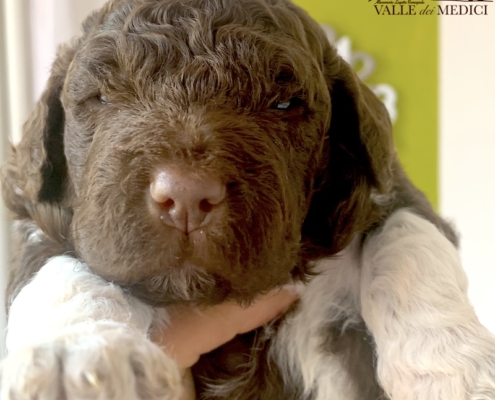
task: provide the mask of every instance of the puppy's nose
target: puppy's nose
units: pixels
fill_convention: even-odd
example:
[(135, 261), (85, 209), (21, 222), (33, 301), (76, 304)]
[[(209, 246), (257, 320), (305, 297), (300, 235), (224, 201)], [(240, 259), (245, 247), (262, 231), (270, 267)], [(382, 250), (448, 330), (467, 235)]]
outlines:
[(198, 171), (171, 167), (169, 168), (162, 168), (153, 174), (150, 187), (150, 194), (162, 221), (167, 225), (187, 233), (206, 225), (214, 218), (215, 211), (226, 196), (226, 188), (219, 179)]

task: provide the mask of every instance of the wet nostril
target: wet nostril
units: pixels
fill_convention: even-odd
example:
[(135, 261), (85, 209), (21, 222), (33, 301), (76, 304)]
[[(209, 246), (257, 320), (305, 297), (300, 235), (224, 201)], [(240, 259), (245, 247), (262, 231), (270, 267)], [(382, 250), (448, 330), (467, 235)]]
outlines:
[(173, 207), (175, 203), (173, 199), (171, 197), (161, 204), (164, 209), (169, 209)]
[(199, 208), (202, 212), (207, 213), (211, 212), (213, 208), (214, 205), (210, 203), (207, 199), (202, 199), (199, 204)]

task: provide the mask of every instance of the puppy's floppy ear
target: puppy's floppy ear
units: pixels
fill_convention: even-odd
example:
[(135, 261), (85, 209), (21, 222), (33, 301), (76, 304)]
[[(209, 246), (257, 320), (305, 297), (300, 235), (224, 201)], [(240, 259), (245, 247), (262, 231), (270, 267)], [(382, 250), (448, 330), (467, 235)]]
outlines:
[(83, 23), (83, 35), (68, 45), (60, 45), (46, 88), (23, 128), (23, 135), (19, 145), (10, 148), (5, 165), (1, 168), (2, 188), (2, 194), (7, 207), (15, 214), (16, 218), (34, 218), (31, 211), (37, 205), (42, 204), (47, 205), (60, 203), (64, 198), (67, 187), (67, 162), (64, 152), (64, 134), (65, 116), (61, 101), (61, 95), (67, 72), (77, 50), (84, 41), (95, 32), (118, 2), (109, 2), (103, 7), (89, 15)]
[(66, 74), (75, 52), (75, 48), (66, 46), (59, 49), (58, 56), (52, 67), (52, 71), (45, 90), (23, 128), (23, 135), (19, 144), (10, 148), (6, 163), (2, 169), (2, 194), (7, 207), (14, 213), (17, 218), (26, 218), (30, 216), (30, 212), (36, 204), (45, 203), (58, 203), (63, 199), (67, 178), (67, 164), (63, 149), (64, 112), (60, 98)]
[(16, 218), (28, 218), (35, 219), (36, 207), (41, 205), (41, 209), (47, 209), (47, 205), (60, 205), (67, 191), (68, 179), (67, 161), (64, 152), (64, 135), (65, 115), (61, 100), (62, 91), (68, 70), (78, 48), (87, 38), (93, 34), (117, 2), (109, 2), (105, 6), (89, 15), (83, 23), (83, 36), (69, 44), (60, 46), (45, 89), (40, 99), (35, 106), (23, 128), (23, 135), (19, 145), (10, 147), (6, 162), (0, 171), (2, 180), (2, 195), (7, 206), (14, 214)]
[(303, 229), (303, 234), (316, 248), (318, 254), (331, 255), (343, 249), (352, 239), (357, 232), (366, 232), (381, 219), (381, 210), (372, 200), (372, 194), (384, 194), (392, 191), (395, 156), (390, 118), (386, 109), (380, 100), (358, 78), (350, 66), (331, 48), (327, 48), (324, 57), (325, 76), (329, 88), (331, 100), (331, 120), (327, 140), (326, 154), (327, 158), (321, 180), (317, 185)]

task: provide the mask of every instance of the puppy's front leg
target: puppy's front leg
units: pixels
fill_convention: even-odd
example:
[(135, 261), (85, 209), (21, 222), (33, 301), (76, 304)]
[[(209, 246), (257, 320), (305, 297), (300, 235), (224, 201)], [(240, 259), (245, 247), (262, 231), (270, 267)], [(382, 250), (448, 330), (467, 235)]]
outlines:
[(96, 399), (107, 400), (170, 400), (178, 398), (181, 386), (179, 373), (176, 365), (169, 357), (148, 339), (147, 334), (153, 319), (154, 310), (125, 294), (121, 288), (110, 283), (93, 274), (84, 264), (71, 257), (59, 256), (51, 259), (15, 298), (10, 308), (7, 338), (8, 356), (1, 365), (0, 400), (56, 400)]
[(380, 382), (392, 400), (495, 400), (495, 340), (479, 322), (467, 296), (467, 279), (462, 269), (457, 250), (437, 229), (434, 225), (406, 210), (401, 210), (392, 215), (385, 224), (382, 230), (366, 242), (363, 252), (363, 273), (361, 287), (363, 317), (374, 337), (378, 360), (377, 370)]

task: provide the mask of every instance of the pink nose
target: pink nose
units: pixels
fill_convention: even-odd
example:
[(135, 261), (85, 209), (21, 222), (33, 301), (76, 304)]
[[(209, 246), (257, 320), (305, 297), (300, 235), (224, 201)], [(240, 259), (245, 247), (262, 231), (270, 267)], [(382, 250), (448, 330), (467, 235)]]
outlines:
[(150, 189), (150, 194), (162, 221), (167, 225), (178, 229), (186, 233), (193, 231), (210, 223), (214, 217), (215, 211), (225, 198), (226, 188), (219, 179), (198, 171), (169, 167), (165, 167), (160, 169), (153, 174)]

